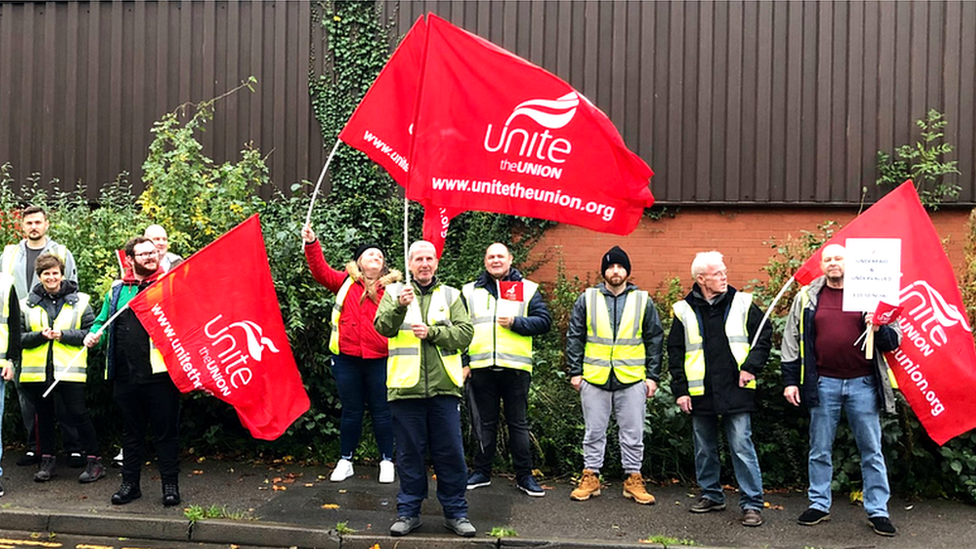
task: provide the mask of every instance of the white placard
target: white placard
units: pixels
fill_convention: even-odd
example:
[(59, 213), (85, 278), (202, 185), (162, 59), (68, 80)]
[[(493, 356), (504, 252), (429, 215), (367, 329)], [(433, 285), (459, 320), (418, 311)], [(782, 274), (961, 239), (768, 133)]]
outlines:
[(879, 301), (895, 304), (899, 303), (901, 268), (901, 239), (877, 238), (848, 238), (846, 243), (845, 272), (843, 294), (843, 311), (852, 312), (874, 312)]

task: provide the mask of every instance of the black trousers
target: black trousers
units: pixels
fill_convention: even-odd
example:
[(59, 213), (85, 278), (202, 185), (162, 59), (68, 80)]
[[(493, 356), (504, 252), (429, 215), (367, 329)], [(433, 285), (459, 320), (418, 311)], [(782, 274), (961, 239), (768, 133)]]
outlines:
[(476, 429), (481, 447), (474, 460), (474, 470), (490, 475), (497, 445), (497, 434), (501, 402), (504, 402), (504, 413), (509, 432), (509, 445), (514, 470), (518, 479), (530, 475), (532, 470), (530, 439), (527, 418), (527, 400), (531, 376), (528, 372), (507, 368), (496, 370), (488, 368), (473, 368), (469, 382), (477, 413), (480, 430)]
[[(23, 423), (27, 432), (27, 449), (39, 452), (41, 451), (37, 440), (39, 426), (36, 422), (37, 413), (33, 403), (25, 388), (21, 385), (16, 375), (14, 381), (17, 390), (18, 400), (22, 414)], [(80, 439), (80, 435), (77, 429), (69, 423), (64, 404), (60, 395), (54, 391), (55, 412), (61, 432), (61, 439), (65, 454), (84, 451)]]
[(180, 392), (168, 378), (163, 380), (136, 384), (116, 381), (114, 385), (114, 396), (122, 412), (125, 428), (122, 441), (124, 455), (122, 471), (123, 481), (139, 486), (141, 475), (141, 466), (145, 459), (145, 443), (147, 424), (151, 424), (162, 484), (178, 484), (179, 468), (179, 432)]
[[(51, 383), (46, 382), (34, 383), (23, 383), (21, 387), (35, 410), (38, 428), (38, 446), (42, 455), (55, 455), (55, 423), (56, 419), (78, 433), (81, 449), (89, 456), (100, 456), (96, 433), (85, 403), (85, 383), (61, 381), (47, 397), (41, 397)], [(62, 404), (63, 414), (58, 414), (56, 408), (57, 400)]]

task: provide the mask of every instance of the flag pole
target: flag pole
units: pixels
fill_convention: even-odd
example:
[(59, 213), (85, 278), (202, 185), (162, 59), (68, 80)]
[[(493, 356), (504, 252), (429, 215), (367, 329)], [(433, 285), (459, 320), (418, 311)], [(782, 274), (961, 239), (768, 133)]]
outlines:
[(329, 166), (341, 142), (338, 138), (335, 144), (327, 158), (325, 165), (324, 165), (313, 191), (309, 207), (305, 221), (305, 226), (309, 226), (310, 224), (313, 208), (321, 185), (327, 172)]
[(782, 297), (794, 281), (795, 279), (792, 275), (790, 278), (781, 289), (767, 309), (757, 330), (751, 343), (750, 348), (755, 347), (762, 331), (769, 318), (771, 313), (778, 302)]
[[(76, 354), (75, 354), (69, 362), (57, 373), (53, 382), (42, 395), (42, 398), (46, 398), (56, 386), (60, 380), (58, 376), (63, 376), (76, 362), (81, 355), (86, 352), (87, 349), (83, 349)], [(102, 334), (121, 313), (128, 309), (128, 304), (125, 304), (105, 322), (101, 328), (96, 332), (95, 336), (99, 338)]]

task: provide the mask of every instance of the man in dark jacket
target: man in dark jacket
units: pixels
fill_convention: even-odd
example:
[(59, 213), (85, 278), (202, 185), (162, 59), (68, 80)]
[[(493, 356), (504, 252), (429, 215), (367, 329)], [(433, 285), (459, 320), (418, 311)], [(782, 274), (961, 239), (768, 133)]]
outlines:
[[(894, 397), (883, 353), (895, 350), (901, 343), (901, 333), (897, 323), (881, 326), (872, 325), (871, 316), (842, 310), (846, 251), (843, 246), (834, 244), (825, 247), (821, 255), (821, 267), (824, 275), (799, 291), (793, 302), (784, 331), (782, 346), (782, 368), (785, 399), (795, 406), (806, 405), (810, 410), (809, 498), (810, 506), (798, 519), (798, 524), (810, 526), (829, 520), (832, 500), (831, 483), (833, 473), (832, 448), (842, 409), (855, 439), (861, 458), (864, 508), (876, 534), (892, 537), (897, 531), (890, 521), (887, 507), (890, 491), (881, 442), (880, 411), (894, 412)], [(875, 331), (873, 360), (869, 360), (855, 343), (868, 328)]]
[[(122, 484), (111, 500), (114, 505), (126, 504), (142, 496), (140, 482), (147, 422), (152, 425), (162, 484), (162, 501), (165, 506), (175, 506), (181, 502), (178, 487), (179, 463), (179, 422), (180, 394), (168, 374), (160, 352), (153, 344), (148, 334), (131, 309), (125, 309), (108, 328), (107, 377), (114, 382), (114, 395), (124, 418)], [(99, 342), (98, 332), (108, 319), (153, 282), (163, 272), (159, 270), (158, 251), (152, 241), (144, 237), (135, 237), (125, 244), (125, 253), (132, 267), (131, 276), (114, 282), (110, 291), (104, 298), (102, 309), (85, 341), (85, 346), (92, 347)]]
[[(0, 378), (0, 419), (2, 421), (6, 382), (14, 377), (14, 363), (19, 362), (21, 353), (20, 344), (20, 315), (19, 302), (13, 282), (13, 277), (0, 271)], [(0, 439), (0, 457), (2, 457), (2, 439)], [(5, 493), (0, 484), (0, 497)], [(2, 468), (0, 468), (0, 476), (2, 476)]]
[(767, 361), (771, 345), (772, 327), (767, 323), (754, 347), (750, 345), (762, 320), (762, 311), (753, 303), (751, 294), (738, 291), (727, 284), (727, 270), (721, 253), (714, 251), (696, 254), (691, 270), (695, 283), (686, 298), (673, 304), (674, 318), (668, 342), (669, 366), (672, 377), (671, 388), (681, 410), (692, 415), (696, 473), (703, 497), (688, 510), (697, 513), (724, 510), (726, 506), (720, 478), (718, 419), (721, 415), (730, 449), (736, 479), (741, 492), (742, 525), (755, 527), (762, 524), (761, 510), (764, 506), (760, 465), (752, 439), (751, 412), (756, 411), (756, 377)]
[(570, 494), (571, 500), (584, 501), (600, 494), (601, 483), (598, 477), (604, 461), (606, 434), (611, 414), (615, 416), (619, 429), (622, 463), (626, 476), (623, 486), (623, 496), (641, 504), (653, 504), (656, 498), (647, 492), (641, 472), (644, 447), (643, 441), (646, 400), (653, 397), (657, 389), (662, 356), (663, 330), (656, 307), (647, 292), (628, 282), (631, 266), (628, 255), (617, 245), (602, 256), (601, 271), (604, 281), (596, 287), (587, 289), (574, 303), (567, 335), (566, 359), (573, 387), (580, 392), (585, 424), (583, 445), (584, 469), (578, 487)]
[(522, 277), (521, 273), (512, 267), (512, 256), (505, 244), (495, 243), (487, 248), (484, 262), (485, 270), (476, 281), (466, 284), (461, 291), (475, 330), (471, 345), (463, 356), (465, 377), (468, 381), (469, 396), (472, 418), (480, 445), (467, 484), (468, 490), (490, 485), (492, 464), (496, 450), (500, 401), (504, 401), (505, 416), (509, 430), (509, 443), (518, 488), (531, 496), (540, 497), (546, 495), (533, 476), (529, 429), (527, 419), (528, 397), (533, 362), (532, 336), (547, 333), (551, 326), (551, 317), (537, 284)]

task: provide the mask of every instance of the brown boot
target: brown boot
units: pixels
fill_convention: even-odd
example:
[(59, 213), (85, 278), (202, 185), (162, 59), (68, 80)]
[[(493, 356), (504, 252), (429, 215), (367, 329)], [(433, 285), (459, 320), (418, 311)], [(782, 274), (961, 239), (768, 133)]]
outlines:
[(572, 500), (583, 501), (587, 500), (591, 497), (599, 496), (601, 493), (600, 489), (601, 485), (596, 473), (589, 469), (585, 469), (579, 483), (579, 486), (573, 490), (570, 496)]
[(631, 473), (624, 482), (623, 489), (623, 496), (632, 499), (638, 503), (646, 505), (655, 503), (655, 497), (648, 493), (645, 488), (645, 482), (640, 473)]

